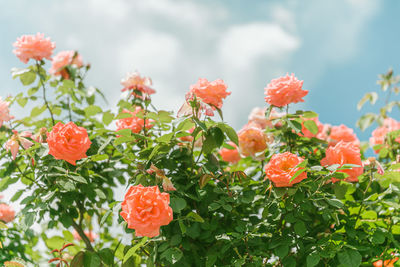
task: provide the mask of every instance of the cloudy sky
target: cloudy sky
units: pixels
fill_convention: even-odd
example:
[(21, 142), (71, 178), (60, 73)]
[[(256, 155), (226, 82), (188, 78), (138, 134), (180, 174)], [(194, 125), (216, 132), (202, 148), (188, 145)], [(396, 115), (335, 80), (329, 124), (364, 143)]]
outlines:
[[(246, 122), (248, 114), (254, 106), (265, 106), (263, 95), (265, 85), (273, 78), (293, 72), (300, 79), (304, 80), (304, 88), (310, 91), (305, 103), (297, 106), (306, 109), (312, 109), (319, 113), (321, 121), (335, 125), (342, 123), (354, 128), (357, 118), (363, 113), (356, 110), (357, 101), (367, 92), (378, 89), (376, 84), (377, 74), (385, 72), (391, 65), (397, 72), (400, 59), (398, 30), (400, 1), (361, 0), (257, 1), (226, 0), (222, 1), (208, 0), (201, 1), (189, 0), (75, 0), (63, 1), (49, 0), (37, 1), (22, 0), (18, 1), (0, 1), (0, 95), (14, 94), (23, 90), (19, 83), (11, 79), (9, 72), (10, 68), (23, 66), (11, 52), (13, 43), (19, 35), (41, 32), (57, 43), (56, 51), (78, 49), (86, 62), (92, 63), (92, 69), (88, 77), (88, 84), (101, 88), (107, 94), (111, 106), (116, 104), (121, 87), (119, 83), (126, 72), (136, 70), (152, 78), (157, 93), (153, 98), (156, 105), (167, 110), (178, 110), (189, 87), (201, 76), (211, 80), (222, 78), (232, 93), (225, 102), (223, 109), (226, 120), (238, 130)], [(365, 141), (370, 134), (357, 132)]]

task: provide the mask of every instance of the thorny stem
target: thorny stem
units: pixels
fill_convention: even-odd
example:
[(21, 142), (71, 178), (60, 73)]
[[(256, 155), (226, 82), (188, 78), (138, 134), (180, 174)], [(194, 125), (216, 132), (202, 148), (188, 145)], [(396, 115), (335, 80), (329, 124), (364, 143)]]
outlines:
[(44, 80), (43, 80), (39, 70), (40, 66), (38, 62), (39, 61), (36, 61), (37, 71), (37, 73), (40, 79), (40, 83), (42, 87), (43, 91), (43, 97), (46, 107), (47, 108), (49, 112), (51, 117), (53, 127), (55, 124), (55, 122), (52, 110), (51, 110), (48, 102), (46, 96), (46, 89), (44, 85)]
[(368, 184), (366, 188), (363, 193), (363, 197), (361, 203), (359, 211), (356, 218), (355, 225), (356, 227), (357, 222), (359, 219), (362, 211), (364, 207), (364, 202), (365, 196), (371, 184), (373, 179), (373, 174), (371, 170), (370, 175), (370, 179)]
[(77, 224), (73, 218), (71, 218), (72, 220), (72, 225), (73, 227), (77, 232), (81, 238), (84, 242), (86, 246), (87, 250), (94, 252), (94, 248), (93, 248), (89, 239), (85, 234), (83, 230), (82, 231), (82, 227)]

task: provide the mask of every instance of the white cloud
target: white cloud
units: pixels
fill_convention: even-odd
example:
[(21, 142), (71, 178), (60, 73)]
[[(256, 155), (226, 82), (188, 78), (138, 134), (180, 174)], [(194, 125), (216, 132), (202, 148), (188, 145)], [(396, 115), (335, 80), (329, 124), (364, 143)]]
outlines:
[(299, 47), (300, 41), (298, 38), (287, 32), (278, 24), (264, 23), (252, 23), (250, 24), (238, 25), (230, 27), (227, 31), (221, 38), (218, 49), (221, 60), (226, 64), (238, 69), (246, 69), (253, 66), (260, 59), (264, 57), (272, 59), (277, 59), (295, 50)]

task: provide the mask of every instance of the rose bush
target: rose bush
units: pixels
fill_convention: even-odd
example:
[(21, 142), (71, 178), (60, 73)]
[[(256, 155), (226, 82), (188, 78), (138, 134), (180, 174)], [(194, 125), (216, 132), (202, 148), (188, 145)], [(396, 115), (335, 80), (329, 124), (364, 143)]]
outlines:
[[(290, 114), (288, 105), (304, 101), (309, 92), (302, 89), (303, 82), (292, 75), (273, 79), (265, 89), (266, 106), (254, 109), (247, 124), (237, 132), (223, 121), (223, 101), (231, 94), (223, 80), (209, 81), (203, 77), (190, 87), (178, 114), (154, 108), (150, 97), (157, 96), (151, 79), (131, 72), (121, 81), (123, 96), (116, 107), (104, 108), (106, 100), (99, 89), (85, 86), (84, 78), (91, 65), (84, 64), (78, 52), (61, 52), (53, 57), (54, 43), (42, 34), (18, 37), (14, 52), (23, 63), (31, 63), (22, 69), (12, 69), (12, 76), (19, 79), (26, 89), (23, 93), (0, 99), (0, 142), (2, 146), (0, 166), (0, 191), (20, 185), (11, 202), (19, 201), (21, 208), (14, 213), (13, 203), (1, 203), (0, 262), (6, 266), (47, 266), (142, 266), (343, 266), (391, 266), (397, 263), (400, 246), (399, 205), (400, 191), (400, 145), (397, 141), (400, 131), (394, 120), (389, 120), (388, 113), (399, 101), (387, 102), (378, 114), (363, 114), (358, 124), (363, 130), (376, 121), (380, 126), (370, 141), (378, 157), (365, 157), (368, 143), (360, 142), (352, 129), (344, 125), (332, 126), (320, 122), (316, 112), (299, 110)], [(390, 72), (381, 77), (382, 90), (390, 92), (387, 99), (397, 91), (399, 79)], [(33, 107), (27, 117), (20, 117), (13, 113), (13, 105)], [(367, 101), (376, 102), (378, 93), (368, 93), (359, 104), (359, 109)]]

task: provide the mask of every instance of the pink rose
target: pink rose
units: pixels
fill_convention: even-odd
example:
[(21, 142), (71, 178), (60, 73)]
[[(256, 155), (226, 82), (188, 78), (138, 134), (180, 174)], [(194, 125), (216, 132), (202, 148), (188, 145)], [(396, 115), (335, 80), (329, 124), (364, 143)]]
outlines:
[(0, 127), (1, 127), (3, 123), (9, 121), (15, 117), (9, 114), (9, 107), (10, 103), (6, 101), (3, 101), (0, 96)]
[(39, 60), (39, 61), (45, 58), (50, 60), (54, 49), (55, 49), (55, 43), (50, 41), (50, 38), (44, 38), (44, 34), (38, 33), (35, 35), (24, 35), (16, 39), (18, 40), (12, 45), (16, 48), (12, 52), (24, 63), (28, 63), (29, 59)]
[(62, 51), (55, 55), (53, 59), (52, 60), (52, 65), (49, 71), (51, 74), (56, 76), (60, 75), (65, 79), (69, 79), (69, 74), (65, 68), (69, 65), (73, 65), (79, 68), (83, 66), (83, 61), (81, 55), (75, 52), (75, 51), (69, 50), (71, 51)]

